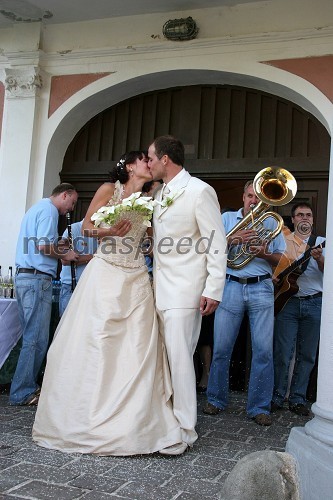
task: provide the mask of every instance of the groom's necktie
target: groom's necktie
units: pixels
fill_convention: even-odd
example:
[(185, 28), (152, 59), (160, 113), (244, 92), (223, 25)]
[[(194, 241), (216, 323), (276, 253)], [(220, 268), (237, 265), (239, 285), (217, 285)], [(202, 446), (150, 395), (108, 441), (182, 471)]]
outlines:
[(162, 197), (161, 201), (164, 201), (167, 197), (169, 195), (170, 191), (169, 187), (165, 184), (164, 185), (162, 193)]

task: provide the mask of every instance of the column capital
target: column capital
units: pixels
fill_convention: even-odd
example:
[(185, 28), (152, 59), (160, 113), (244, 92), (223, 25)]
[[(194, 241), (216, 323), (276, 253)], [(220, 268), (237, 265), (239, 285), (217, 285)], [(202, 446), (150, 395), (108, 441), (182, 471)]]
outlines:
[(23, 69), (17, 69), (9, 68), (5, 69), (5, 77), (4, 82), (6, 93), (6, 98), (28, 98), (35, 97), (42, 86), (42, 80), (38, 67), (31, 67)]

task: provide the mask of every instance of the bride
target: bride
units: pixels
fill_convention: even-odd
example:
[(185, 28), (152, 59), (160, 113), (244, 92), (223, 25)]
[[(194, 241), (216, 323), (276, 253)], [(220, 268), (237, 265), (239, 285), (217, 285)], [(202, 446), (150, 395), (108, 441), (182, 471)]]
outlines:
[(105, 183), (97, 191), (88, 209), (83, 225), (85, 235), (98, 237), (100, 242), (97, 252), (84, 271), (61, 320), (48, 353), (47, 364), (33, 430), (33, 440), (41, 446), (68, 452), (91, 453), (102, 455), (124, 455), (147, 454), (165, 449), (181, 442), (181, 430), (172, 410), (171, 399), (171, 385), (165, 351), (159, 334), (151, 286), (143, 254), (138, 249), (147, 227), (140, 221), (123, 220), (111, 227), (94, 228), (90, 218), (101, 206), (118, 204), (123, 199), (140, 190), (144, 183), (151, 180), (145, 152), (137, 151), (124, 155), (115, 170), (115, 183)]

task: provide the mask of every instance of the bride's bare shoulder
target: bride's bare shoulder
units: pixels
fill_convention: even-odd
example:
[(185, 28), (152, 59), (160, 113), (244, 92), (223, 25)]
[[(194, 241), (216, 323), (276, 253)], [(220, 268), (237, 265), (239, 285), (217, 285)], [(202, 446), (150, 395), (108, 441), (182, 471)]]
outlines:
[(97, 200), (106, 199), (108, 200), (111, 199), (115, 191), (115, 184), (110, 182), (105, 182), (96, 191), (93, 199)]
[(113, 193), (115, 189), (115, 183), (109, 182), (105, 182), (100, 186), (96, 192), (110, 193), (114, 194)]
[(112, 197), (114, 193), (115, 189), (115, 184), (114, 184), (110, 182), (106, 182), (100, 186), (95, 193), (89, 207), (88, 212), (92, 211), (93, 210), (94, 211), (107, 203)]

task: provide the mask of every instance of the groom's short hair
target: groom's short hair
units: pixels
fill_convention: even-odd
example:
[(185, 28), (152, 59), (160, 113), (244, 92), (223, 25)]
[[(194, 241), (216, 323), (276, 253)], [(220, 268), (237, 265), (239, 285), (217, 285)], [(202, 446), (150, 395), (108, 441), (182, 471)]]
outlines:
[(163, 155), (167, 155), (176, 165), (182, 166), (184, 165), (185, 157), (184, 146), (182, 142), (178, 139), (170, 135), (166, 135), (158, 137), (154, 140), (155, 152), (156, 156), (161, 159)]

